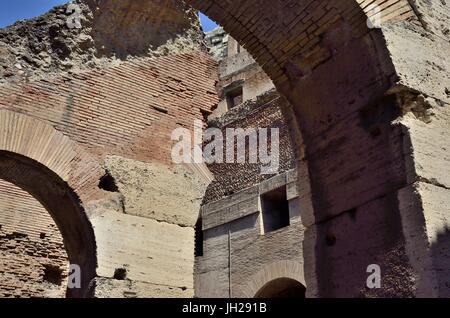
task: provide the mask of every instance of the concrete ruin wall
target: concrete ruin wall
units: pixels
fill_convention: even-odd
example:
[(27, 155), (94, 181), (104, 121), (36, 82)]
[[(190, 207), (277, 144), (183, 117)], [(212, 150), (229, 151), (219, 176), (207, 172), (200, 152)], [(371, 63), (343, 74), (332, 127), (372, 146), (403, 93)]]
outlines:
[[(352, 297), (449, 296), (446, 270), (449, 256), (447, 247), (448, 175), (448, 107), (450, 100), (448, 19), (450, 15), (450, 5), (444, 1), (416, 0), (395, 0), (381, 3), (382, 28), (367, 28), (370, 1), (294, 1), (252, 0), (234, 3), (219, 1), (187, 0), (187, 4), (201, 10), (223, 25), (224, 29), (248, 51), (290, 103), (295, 114), (294, 127), (301, 130), (302, 142), (295, 146), (304, 165), (297, 166), (297, 180), (311, 180), (305, 184), (297, 182), (298, 208), (304, 230), (284, 235), (298, 243), (282, 253), (287, 261), (262, 268), (252, 260), (265, 254), (251, 254), (250, 269), (256, 271), (249, 283), (231, 290), (231, 295), (252, 295), (261, 280), (280, 275), (279, 268), (286, 268), (291, 260), (300, 256), (299, 241), (302, 237), (301, 252), (304, 263), (300, 274), (298, 262), (291, 267), (297, 278), (303, 274), (308, 297)], [(95, 231), (99, 233), (97, 245), (100, 257), (97, 295), (104, 296), (117, 292), (120, 296), (161, 295), (193, 295), (193, 276), (178, 267), (188, 278), (180, 284), (163, 287), (152, 273), (139, 271), (142, 266), (154, 264), (150, 254), (144, 260), (133, 256), (143, 254), (138, 245), (129, 249), (111, 241), (108, 231), (115, 226), (156, 229), (152, 218), (126, 214), (126, 210), (141, 206), (139, 191), (133, 192), (126, 177), (115, 171), (122, 171), (121, 165), (128, 165), (137, 171), (145, 171), (141, 162), (165, 164), (165, 151), (140, 152), (148, 146), (155, 147), (155, 138), (147, 139), (143, 135), (152, 131), (139, 120), (162, 116), (170, 126), (175, 122), (163, 99), (151, 112), (132, 108), (133, 114), (140, 113), (133, 122), (123, 121), (119, 111), (108, 112), (112, 105), (124, 105), (123, 95), (114, 95), (120, 87), (98, 99), (98, 104), (89, 101), (102, 93), (88, 90), (97, 85), (91, 76), (108, 77), (108, 73), (124, 66), (124, 71), (115, 74), (106, 86), (112, 85), (120, 78), (129, 76), (129, 87), (148, 74), (139, 72), (140, 60), (122, 62), (123, 50), (118, 49), (119, 60), (107, 55), (106, 67), (117, 62), (117, 67), (60, 76), (53, 79), (1, 87), (0, 108), (22, 113), (48, 123), (71, 138), (104, 166), (89, 172), (81, 191)], [(186, 58), (191, 62), (202, 60), (195, 52), (158, 58), (176, 66), (159, 85), (164, 94), (172, 90), (176, 101), (180, 92), (188, 94), (183, 100), (198, 99), (211, 106), (188, 108), (180, 114), (204, 119), (218, 102), (211, 76), (214, 63), (197, 63), (194, 68), (185, 64)], [(223, 246), (229, 229), (234, 235), (230, 245), (240, 247), (240, 241), (258, 241), (255, 230), (257, 210), (247, 215), (245, 205), (237, 206), (230, 217), (245, 214), (243, 218), (230, 219), (219, 205), (214, 219), (227, 221), (205, 237), (214, 245)], [(240, 270), (225, 274), (226, 255), (211, 255), (211, 267), (200, 268), (201, 280), (196, 282), (205, 295), (230, 296), (230, 283), (226, 277), (241, 277)], [(41, 76), (41, 66), (17, 65), (16, 56), (26, 61), (25, 54), (14, 52), (16, 40), (2, 34), (2, 71), (8, 83)], [(118, 182), (119, 193), (104, 193), (96, 188), (108, 165)], [(380, 290), (367, 290), (367, 266), (371, 264), (381, 265), (383, 286)], [(114, 264), (116, 249), (130, 252), (132, 264)], [(175, 221), (173, 217), (162, 225), (181, 227), (179, 236), (193, 238), (193, 229), (171, 223), (187, 221)], [(50, 67), (45, 66), (42, 71), (60, 73), (66, 63), (53, 63), (50, 55)], [(233, 254), (230, 261), (244, 272), (245, 255)], [(68, 176), (86, 175), (86, 170), (74, 164), (79, 169), (61, 169)], [(161, 235), (168, 244), (167, 262), (174, 265), (172, 242)], [(134, 279), (112, 280), (116, 268)], [(85, 22), (94, 16), (90, 2), (86, 2)], [(88, 142), (90, 130), (97, 132), (100, 142)], [(129, 7), (130, 12), (139, 12), (148, 1), (141, 0), (138, 7)], [(64, 87), (59, 93), (66, 99), (59, 99), (51, 94), (55, 87)], [(152, 189), (151, 185), (138, 179), (138, 189)], [(84, 111), (78, 101), (91, 92)], [(67, 55), (67, 50), (57, 41), (55, 51)], [(217, 281), (221, 287), (218, 291), (203, 281)], [(158, 64), (144, 59), (144, 70), (149, 64), (159, 71)], [(145, 237), (147, 244), (158, 244), (158, 238)], [(154, 212), (155, 218), (166, 219), (165, 212)], [(117, 122), (126, 132), (110, 129)], [(188, 95), (190, 85), (198, 85), (193, 95)], [(170, 78), (181, 70), (186, 70), (180, 78)], [(192, 78), (188, 75), (200, 69), (204, 71)], [(120, 191), (136, 197), (124, 198)], [(190, 77), (189, 85), (179, 84)], [(122, 138), (119, 144), (114, 143), (115, 137)], [(148, 95), (144, 103), (156, 97)], [(185, 257), (178, 253), (188, 263), (194, 262)], [(73, 94), (80, 86), (80, 95)], [(87, 117), (76, 117), (81, 112)], [(156, 126), (163, 131), (165, 126)]]
[(82, 28), (69, 28), (68, 23), (75, 12), (66, 5), (56, 7), (46, 14), (31, 20), (21, 21), (0, 31), (0, 82), (31, 80), (48, 77), (48, 73), (66, 73), (89, 68), (102, 68), (112, 64), (119, 64), (128, 59), (138, 57), (161, 56), (188, 52), (202, 49), (203, 36), (196, 12), (179, 1), (168, 1), (158, 2), (142, 0), (132, 1), (117, 1), (77, 0), (73, 2), (80, 8), (80, 21)]
[[(197, 297), (230, 297), (253, 298), (259, 289), (272, 280), (282, 277), (290, 277), (305, 285), (303, 270), (303, 248), (302, 244), (304, 231), (299, 212), (300, 194), (296, 189), (298, 171), (294, 169), (230, 195), (223, 199), (206, 204), (202, 208), (202, 227), (204, 239), (203, 244), (204, 254), (196, 258), (195, 292)], [(272, 190), (277, 189), (285, 185), (289, 202), (289, 213), (290, 225), (273, 232), (261, 233), (262, 222), (260, 196)], [(281, 274), (280, 269), (286, 271)]]
[[(393, 54), (393, 61), (401, 76), (400, 86), (396, 92), (402, 108), (401, 124), (409, 137), (405, 141), (406, 152), (410, 155), (407, 165), (408, 169), (407, 178), (409, 186), (401, 191), (398, 196), (402, 213), (404, 233), (408, 240), (407, 251), (413, 267), (420, 278), (417, 288), (418, 296), (449, 297), (447, 266), (449, 257), (448, 250), (448, 200), (449, 190), (448, 173), (449, 169), (448, 136), (448, 128), (450, 97), (449, 91), (450, 81), (449, 73), (450, 63), (447, 52), (450, 50), (448, 30), (444, 23), (450, 15), (450, 5), (439, 2), (414, 1), (425, 29), (407, 28), (400, 30), (397, 26), (386, 29), (386, 37)], [(409, 45), (407, 50), (399, 51), (407, 43), (415, 43)], [(413, 69), (407, 67), (412, 64), (417, 66)]]
[[(304, 141), (305, 157), (311, 179), (312, 208), (301, 206), (302, 221), (306, 229), (303, 249), (307, 295), (311, 297), (342, 297), (371, 296), (375, 292), (366, 288), (367, 266), (375, 263), (382, 267), (384, 287), (375, 291), (376, 296), (446, 295), (439, 264), (448, 257), (441, 249), (433, 249), (433, 233), (445, 233), (445, 222), (437, 211), (436, 206), (449, 210), (444, 202), (431, 204), (422, 181), (446, 189), (445, 183), (435, 181), (446, 178), (432, 167), (439, 162), (441, 167), (446, 166), (447, 146), (430, 138), (423, 138), (431, 133), (421, 122), (425, 121), (444, 136), (449, 134), (434, 125), (445, 125), (448, 83), (447, 75), (448, 61), (442, 52), (448, 52), (448, 3), (440, 1), (342, 1), (264, 2), (247, 1), (239, 6), (193, 0), (189, 1), (223, 24), (225, 30), (248, 50), (271, 78), (281, 94), (287, 97), (295, 110)], [(368, 28), (367, 19), (370, 14), (370, 3), (380, 4), (381, 28)], [(399, 287), (399, 276), (407, 282)], [(405, 120), (412, 115), (417, 121)], [(375, 230), (383, 224), (382, 231)], [(255, 15), (254, 7), (260, 8)]]
[[(194, 11), (176, 2), (128, 2), (102, 1), (99, 8), (92, 10), (91, 1), (81, 5), (88, 27), (78, 32), (65, 27), (65, 7), (57, 8), (45, 16), (30, 21), (22, 22), (2, 31), (2, 45), (8, 49), (2, 53), (3, 71), (15, 73), (1, 78), (5, 81), (0, 87), (0, 110), (19, 114), (49, 125), (75, 142), (72, 147), (84, 152), (89, 164), (72, 161), (69, 165), (71, 183), (82, 184), (75, 187), (95, 233), (97, 264), (94, 296), (102, 297), (193, 297), (194, 229), (202, 199), (208, 182), (187, 166), (173, 166), (171, 158), (171, 132), (180, 126), (192, 130), (195, 119), (204, 120), (218, 101), (214, 85), (217, 77), (216, 63), (210, 57), (201, 43), (203, 37)], [(44, 45), (54, 46), (55, 36), (46, 37), (51, 30), (61, 33), (56, 39), (64, 40), (71, 49), (67, 56), (37, 56), (28, 50), (36, 47), (37, 38)], [(8, 115), (4, 124), (19, 132), (17, 141), (11, 141), (19, 146), (30, 127)], [(6, 287), (1, 289), (4, 296), (48, 296), (50, 289), (22, 291), (17, 289), (8, 295)], [(112, 26), (131, 32), (139, 38), (128, 37), (115, 31)], [(156, 33), (137, 33), (132, 30), (144, 27), (159, 31)], [(128, 15), (128, 20), (121, 19), (122, 12), (129, 9), (137, 15)], [(155, 18), (147, 19), (136, 11), (137, 7)], [(78, 46), (81, 38), (87, 39), (89, 48)], [(26, 59), (27, 54), (30, 59), (39, 60), (44, 64), (37, 66)], [(56, 247), (49, 245), (40, 252), (45, 254)], [(98, 51), (103, 42), (115, 45)], [(30, 255), (34, 263), (40, 262), (40, 256)], [(27, 208), (17, 200), (16, 209)], [(17, 263), (13, 271), (19, 273), (21, 263)], [(11, 273), (10, 264), (1, 268)], [(75, 64), (69, 67), (63, 66), (66, 62)], [(45, 225), (36, 224), (44, 232)], [(124, 36), (129, 41), (127, 45), (123, 42)], [(65, 252), (59, 244), (59, 252)], [(123, 25), (115, 24), (119, 20)]]

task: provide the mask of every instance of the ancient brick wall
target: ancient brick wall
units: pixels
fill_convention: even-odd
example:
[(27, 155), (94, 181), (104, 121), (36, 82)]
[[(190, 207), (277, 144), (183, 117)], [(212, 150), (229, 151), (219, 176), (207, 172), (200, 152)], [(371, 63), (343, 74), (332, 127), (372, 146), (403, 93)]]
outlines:
[(140, 160), (155, 160), (171, 164), (171, 133), (175, 128), (184, 127), (192, 130), (195, 119), (203, 120), (205, 114), (209, 113), (218, 100), (214, 86), (217, 75), (214, 63), (206, 53), (198, 52), (157, 58), (132, 61), (116, 67), (82, 72), (71, 76), (57, 76), (35, 82), (20, 84), (13, 84), (0, 87), (0, 107), (23, 113), (50, 123), (73, 140), (81, 144), (95, 155), (116, 154)]
[(10, 183), (0, 180), (0, 211), (1, 215), (0, 224), (0, 297), (64, 297), (66, 292), (68, 268), (69, 263), (62, 237), (54, 221), (47, 211), (38, 201), (25, 191)]
[[(296, 152), (294, 145), (292, 132), (287, 124), (287, 120), (289, 117), (289, 108), (288, 103), (275, 92), (270, 92), (265, 95), (261, 95), (256, 101), (250, 101), (232, 110), (222, 117), (211, 121), (209, 127), (216, 127), (221, 129), (225, 138), (227, 128), (240, 128), (247, 129), (274, 128), (279, 129), (280, 162), (279, 173), (295, 168), (296, 160)], [(273, 176), (261, 174), (261, 163), (251, 164), (246, 159), (246, 163), (214, 163), (208, 166), (210, 170), (214, 175), (215, 179), (209, 187), (204, 199), (204, 204), (212, 202), (255, 185)], [(248, 157), (248, 137), (247, 142), (246, 153)]]
[[(186, 2), (202, 10), (216, 20), (253, 55), (280, 91), (292, 104), (304, 138), (305, 161), (309, 167), (299, 167), (299, 175), (306, 171), (311, 172), (312, 190), (297, 182), (301, 220), (306, 227), (302, 246), (308, 297), (394, 296), (435, 296), (448, 295), (445, 269), (448, 262), (448, 220), (445, 215), (448, 205), (448, 177), (443, 172), (448, 166), (448, 116), (449, 92), (448, 29), (449, 5), (444, 1), (415, 0), (371, 1), (314, 1), (254, 0), (233, 2), (192, 0)], [(168, 240), (156, 231), (178, 233), (192, 245), (193, 229), (176, 220), (150, 208), (143, 213), (134, 209), (146, 195), (144, 189), (151, 189), (153, 162), (148, 169), (142, 162), (119, 160), (128, 162), (124, 165), (140, 177), (130, 188), (130, 180), (123, 176), (117, 177), (119, 191), (87, 204), (100, 251), (99, 282), (107, 281), (102, 290), (107, 297), (113, 290), (122, 296), (159, 295), (161, 276), (150, 269), (157, 265), (176, 271), (181, 259), (184, 269), (173, 277), (184, 277), (181, 285), (172, 277), (165, 289), (175, 290), (174, 294), (192, 295), (192, 274), (186, 264), (192, 263), (189, 243), (183, 249), (185, 253), (180, 259), (176, 240)], [(96, 91), (86, 94), (95, 85), (90, 78), (76, 79), (81, 74), (59, 77), (59, 84), (46, 87), (51, 80), (8, 87), (1, 108), (21, 112), (50, 123), (99, 157), (107, 157), (106, 163), (114, 172), (125, 171), (106, 155), (116, 154), (142, 160), (152, 159), (167, 163), (164, 150), (145, 153), (146, 146), (156, 145), (159, 132), (151, 141), (142, 136), (154, 128), (165, 132), (163, 125), (154, 125), (150, 118), (163, 114), (172, 120), (164, 122), (172, 126), (174, 119), (158, 102), (155, 113), (135, 108), (119, 92), (122, 87), (113, 85), (122, 74), (115, 73), (107, 82), (114, 87), (112, 104), (129, 106), (135, 116), (131, 122), (121, 108), (109, 113), (111, 98)], [(211, 282), (219, 274), (222, 293), (230, 284), (225, 267), (217, 266), (227, 260), (226, 251), (216, 250), (202, 280)], [(231, 226), (239, 241), (256, 227), (254, 204), (251, 218), (240, 224), (227, 225), (210, 236), (224, 246)], [(382, 265), (384, 288), (373, 293), (366, 289), (366, 267), (371, 264)], [(114, 233), (125, 235), (136, 228), (142, 243), (171, 248), (160, 248), (164, 253), (142, 257), (144, 248), (132, 244), (134, 236), (130, 234), (123, 240), (115, 240)], [(367, 17), (371, 15), (370, 4), (381, 4), (383, 26), (379, 29), (367, 28)], [(179, 82), (163, 75), (162, 86), (180, 94)], [(127, 281), (112, 281), (114, 269), (126, 269), (130, 275)], [(141, 84), (135, 85), (141, 73), (133, 69), (127, 84), (138, 92)], [(228, 206), (223, 206), (213, 215), (217, 221), (230, 216)], [(78, 117), (71, 110), (85, 94), (83, 106), (75, 109), (85, 117)], [(247, 205), (237, 205), (232, 215), (248, 212)], [(59, 101), (52, 93), (56, 86), (65, 88), (57, 93), (65, 98)], [(36, 83), (54, 100), (41, 96), (42, 91), (32, 90)], [(193, 81), (201, 87), (206, 79), (198, 75)], [(176, 62), (172, 72), (177, 73), (186, 66)], [(11, 73), (27, 78), (19, 66)], [(166, 174), (183, 178), (183, 173), (171, 170)], [(127, 211), (148, 216), (152, 219), (128, 215)], [(293, 242), (293, 251), (300, 246), (298, 235)], [(205, 110), (196, 109), (196, 114), (204, 118)], [(88, 74), (108, 74), (108, 70), (97, 71)], [(83, 92), (74, 95), (70, 93), (80, 87)], [(147, 94), (143, 101), (157, 97)], [(157, 224), (160, 219), (166, 220), (162, 227)], [(109, 129), (116, 124), (122, 131)], [(97, 187), (98, 176), (92, 183), (92, 187)], [(411, 283), (413, 275), (422, 278)], [(173, 200), (175, 191), (166, 200)], [(135, 93), (126, 95), (131, 100)], [(150, 126), (142, 125), (141, 118)], [(199, 194), (190, 192), (193, 198)]]
[[(230, 4), (217, 1), (189, 0), (187, 3), (204, 12), (222, 25), (227, 32), (249, 51), (263, 68), (276, 85), (289, 81), (290, 74), (284, 68), (291, 63), (293, 57), (302, 58), (306, 57), (311, 60), (318, 63), (328, 49), (321, 44), (321, 36), (328, 31), (333, 29), (341, 22), (345, 22), (349, 28), (346, 32), (351, 32), (356, 38), (368, 33), (366, 12), (370, 14), (370, 3), (381, 4), (382, 22), (393, 20), (409, 20), (420, 23), (408, 0), (381, 1), (376, 0), (360, 1), (349, 0), (337, 1), (281, 1), (264, 0), (263, 4), (260, 0), (254, 0)], [(251, 27), (244, 28), (238, 27), (251, 25)], [(259, 8), (257, 14), (254, 8)]]
[[(300, 146), (302, 142), (298, 130), (294, 129), (293, 119), (294, 115), (288, 102), (273, 90), (267, 92), (232, 109), (220, 117), (210, 120), (209, 127), (220, 128), (226, 140), (226, 133), (228, 128), (252, 129), (269, 128), (279, 129), (279, 170), (277, 174), (267, 175), (261, 173), (261, 162), (254, 164), (249, 163), (248, 156), (250, 150), (247, 137), (246, 154), (247, 160), (245, 164), (233, 163), (215, 163), (207, 165), (215, 178), (208, 188), (202, 206), (202, 227), (196, 229), (203, 232), (203, 236), (196, 238), (202, 246), (203, 254), (196, 258), (195, 277), (195, 292), (197, 297), (255, 297), (258, 290), (273, 279), (289, 277), (304, 285), (303, 264), (303, 247), (302, 243), (304, 230), (300, 218), (300, 205), (309, 195), (309, 180), (306, 164), (301, 159)], [(264, 194), (275, 190), (286, 191), (286, 203), (289, 207), (289, 225), (269, 233), (263, 233), (264, 222), (269, 222), (263, 217), (261, 198)], [(236, 70), (236, 77), (247, 69)]]
[[(138, 59), (100, 70), (87, 70), (69, 76), (55, 75), (43, 80), (27, 83), (6, 84), (0, 87), (0, 108), (10, 112), (17, 112), (51, 125), (75, 142), (76, 147), (82, 148), (90, 158), (90, 164), (74, 162), (72, 176), (84, 185), (78, 189), (90, 214), (96, 232), (99, 280), (96, 295), (100, 297), (120, 296), (157, 297), (193, 296), (193, 229), (199, 210), (205, 187), (188, 168), (172, 167), (171, 151), (172, 145), (171, 132), (180, 126), (192, 130), (195, 120), (203, 120), (218, 101), (214, 85), (217, 77), (216, 64), (204, 51), (187, 53), (150, 59)], [(104, 186), (100, 189), (100, 167), (106, 169), (118, 187), (114, 190)], [(127, 268), (127, 279), (134, 283), (119, 287), (124, 282), (113, 279), (116, 269)], [(141, 250), (133, 245), (136, 235), (147, 241), (154, 248)], [(140, 228), (149, 230), (136, 233), (127, 241), (131, 224), (140, 224)], [(42, 296), (41, 290), (28, 293), (16, 290), (21, 296)], [(122, 237), (119, 246), (111, 232), (111, 228)], [(45, 253), (54, 246), (39, 245)], [(160, 268), (172, 274), (166, 276), (154, 268)], [(161, 230), (168, 235), (161, 242)], [(88, 170), (91, 164), (96, 164), (98, 169)], [(24, 208), (20, 201), (16, 201), (17, 208)], [(6, 272), (14, 272), (10, 267), (5, 265)], [(14, 259), (9, 258), (8, 264), (14, 264)], [(14, 127), (18, 131), (29, 127)], [(31, 255), (35, 263), (41, 260)], [(182, 240), (186, 243), (181, 247), (178, 240)], [(63, 245), (59, 245), (60, 252), (64, 253)], [(142, 260), (143, 252), (148, 255)], [(7, 125), (15, 125), (8, 120)]]

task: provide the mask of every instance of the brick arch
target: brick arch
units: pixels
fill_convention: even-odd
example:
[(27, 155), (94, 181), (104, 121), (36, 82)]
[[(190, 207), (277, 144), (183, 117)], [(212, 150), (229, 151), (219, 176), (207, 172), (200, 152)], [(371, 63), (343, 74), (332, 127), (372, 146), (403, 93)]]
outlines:
[(305, 298), (306, 291), (306, 287), (302, 284), (296, 280), (289, 278), (281, 277), (283, 278), (278, 278), (269, 282), (260, 289), (254, 297), (255, 298)]
[[(302, 137), (303, 142), (301, 146), (308, 171), (310, 188), (302, 199), (300, 215), (307, 230), (303, 243), (304, 267), (308, 297), (329, 297), (330, 293), (346, 292), (347, 285), (357, 291), (361, 282), (355, 280), (350, 282), (352, 271), (328, 266), (329, 262), (336, 262), (335, 250), (326, 248), (327, 226), (333, 218), (355, 211), (366, 211), (370, 209), (368, 203), (384, 205), (382, 211), (398, 208), (389, 203), (377, 202), (378, 198), (394, 193), (406, 185), (407, 171), (398, 165), (403, 159), (402, 139), (393, 136), (401, 136), (401, 126), (393, 124), (396, 117), (395, 110), (402, 106), (395, 101), (395, 89), (401, 82), (401, 74), (396, 70), (394, 37), (389, 28), (404, 28), (409, 24), (419, 28), (424, 27), (416, 13), (418, 7), (410, 0), (379, 1), (375, 0), (280, 0), (218, 1), (186, 0), (186, 2), (215, 20), (250, 53), (273, 81), (280, 94), (286, 97), (292, 105)], [(368, 18), (373, 16), (370, 4), (380, 4), (382, 28), (368, 28)], [(398, 221), (380, 216), (383, 221), (393, 224)], [(361, 249), (367, 251), (370, 244), (361, 243)], [(331, 286), (330, 281), (339, 281), (339, 287)], [(251, 298), (254, 290), (242, 294)], [(350, 239), (346, 244), (355, 244)], [(380, 116), (386, 109), (385, 117)]]
[[(372, 5), (384, 1), (368, 0), (341, 0), (337, 1), (317, 0), (259, 0), (237, 1), (230, 0), (222, 1), (186, 0), (190, 5), (208, 15), (223, 26), (225, 30), (252, 54), (255, 59), (279, 88), (295, 76), (289, 68), (290, 64), (302, 60), (306, 63), (311, 62), (315, 59), (321, 59), (320, 55), (327, 54), (323, 38), (326, 33), (339, 27), (342, 23), (346, 25), (352, 37), (360, 37), (366, 34), (371, 30), (367, 27), (367, 17), (372, 17), (374, 13)], [(416, 19), (413, 9), (407, 0), (395, 0), (380, 6), (381, 22), (392, 20)]]
[(76, 147), (68, 138), (47, 124), (24, 115), (0, 109), (0, 178), (21, 188), (36, 198), (49, 212), (61, 232), (70, 263), (79, 265), (81, 269), (81, 289), (67, 289), (67, 297), (88, 297), (92, 291), (90, 284), (96, 274), (96, 247), (94, 233), (76, 189), (72, 185), (77, 183), (73, 177), (73, 171), (74, 163), (81, 160)]
[(267, 264), (258, 272), (249, 278), (235, 293), (234, 297), (245, 298), (254, 298), (262, 288), (272, 281), (283, 278), (290, 279), (298, 282), (304, 286), (306, 286), (303, 267), (301, 263), (293, 261), (283, 260), (285, 261), (279, 261)]
[[(382, 30), (368, 27), (368, 19), (373, 17), (372, 5), (380, 3), (380, 23), (395, 23), (402, 21), (421, 24), (408, 0), (397, 0), (386, 2), (374, 0), (341, 0), (337, 1), (283, 0), (216, 1), (186, 0), (188, 4), (203, 12), (222, 25), (224, 29), (248, 51), (273, 81), (279, 92), (291, 103), (297, 119), (295, 128), (300, 130), (308, 163), (309, 174), (314, 177), (311, 181), (314, 208), (305, 208), (302, 212), (302, 219), (307, 227), (330, 217), (335, 212), (329, 211), (333, 205), (342, 212), (355, 206), (351, 200), (335, 205), (335, 196), (346, 197), (350, 192), (342, 189), (342, 194), (329, 189), (330, 185), (325, 184), (328, 163), (321, 159), (313, 157), (315, 153), (324, 152), (320, 140), (315, 140), (319, 135), (328, 130), (344, 118), (368, 106), (394, 86), (396, 71)], [(338, 178), (352, 178), (351, 166), (342, 165), (336, 169), (336, 173), (349, 174)], [(353, 147), (357, 147), (365, 142), (346, 135), (350, 143), (354, 143)], [(360, 204), (369, 200), (362, 197)], [(390, 174), (391, 170), (382, 173)]]

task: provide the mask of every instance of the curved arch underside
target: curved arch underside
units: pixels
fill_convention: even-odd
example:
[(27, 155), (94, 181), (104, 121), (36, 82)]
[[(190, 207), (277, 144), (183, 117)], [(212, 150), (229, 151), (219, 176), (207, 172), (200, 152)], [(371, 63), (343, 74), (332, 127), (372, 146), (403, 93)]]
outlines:
[(16, 185), (32, 195), (43, 205), (53, 218), (62, 235), (70, 263), (79, 265), (81, 269), (81, 289), (67, 289), (67, 297), (88, 297), (93, 290), (90, 285), (96, 274), (97, 261), (96, 254), (96, 242), (93, 230), (84, 210), (79, 194), (81, 190), (97, 172), (98, 163), (87, 154), (82, 152), (69, 138), (58, 131), (49, 124), (22, 114), (6, 110), (0, 110), (0, 178)]
[[(407, 185), (407, 173), (402, 145), (404, 141), (400, 126), (391, 124), (398, 115), (395, 111), (400, 107), (390, 89), (397, 86), (400, 77), (392, 43), (399, 40), (391, 29), (404, 28), (404, 23), (388, 23), (381, 30), (368, 27), (369, 18), (381, 23), (403, 21), (410, 27), (423, 31), (424, 27), (411, 4), (416, 1), (400, 0), (387, 1), (369, 0), (279, 0), (217, 1), (187, 0), (188, 4), (208, 15), (217, 22), (250, 53), (273, 81), (277, 88), (292, 104), (303, 139), (309, 182), (300, 214), (303, 224), (310, 229), (304, 243), (304, 256), (305, 284), (308, 288), (308, 297), (325, 297), (358, 293), (365, 280), (337, 261), (343, 255), (340, 250), (324, 247), (330, 226), (338, 233), (341, 225), (332, 223), (332, 218), (357, 210), (366, 229), (379, 222), (387, 222), (391, 227), (383, 227), (382, 237), (394, 237), (401, 232), (400, 208), (395, 201), (379, 199), (397, 193)], [(269, 273), (257, 275), (236, 294), (252, 297), (267, 282), (286, 275), (272, 275), (271, 279), (264, 278)], [(377, 252), (382, 255), (395, 248), (394, 244), (403, 245), (401, 238), (392, 240)], [(362, 254), (370, 259), (370, 242), (361, 242), (358, 247)], [(341, 240), (349, 245), (358, 234), (357, 228), (347, 233)], [(376, 218), (371, 219), (360, 212), (372, 210), (372, 206), (379, 206)], [(363, 258), (351, 257), (349, 261), (355, 266), (364, 267), (364, 263), (356, 265)], [(342, 287), (336, 288), (328, 283), (339, 281)], [(374, 4), (379, 5), (379, 11), (373, 9)], [(405, 253), (402, 245), (398, 253)], [(328, 266), (331, 261), (333, 270)]]
[(297, 281), (289, 278), (279, 278), (269, 282), (259, 290), (255, 296), (255, 298), (305, 298), (306, 289), (304, 285)]
[[(267, 73), (279, 88), (293, 76), (296, 71), (289, 70), (291, 64), (299, 63), (308, 68), (308, 63), (315, 64), (314, 60), (320, 60), (329, 53), (330, 44), (327, 40), (326, 34), (334, 31), (345, 29), (349, 37), (357, 38), (369, 33), (367, 18), (378, 14), (381, 22), (392, 20), (417, 19), (412, 8), (407, 0), (399, 0), (383, 4), (382, 1), (360, 0), (342, 0), (338, 1), (318, 0), (291, 0), (287, 1), (281, 0), (216, 1), (186, 0), (190, 5), (208, 15), (222, 25), (226, 31), (250, 52), (258, 63)], [(373, 5), (380, 3), (379, 11), (373, 9)], [(334, 43), (330, 45), (341, 45), (344, 43)]]
[[(246, 298), (251, 298), (258, 294), (270, 282), (283, 278), (290, 281), (301, 282), (305, 281), (303, 265), (301, 262), (284, 260), (282, 261), (277, 261), (267, 264), (245, 282), (241, 289), (236, 291), (236, 296)], [(303, 286), (306, 286), (302, 283), (299, 283)]]
[(32, 195), (47, 209), (55, 221), (62, 235), (69, 259), (70, 263), (79, 265), (81, 269), (81, 289), (67, 289), (67, 297), (87, 297), (92, 290), (90, 285), (92, 280), (95, 276), (96, 262), (96, 250), (94, 233), (78, 197), (68, 185), (53, 172), (44, 166), (33, 160), (20, 155), (4, 151), (0, 151), (0, 178), (18, 186)]

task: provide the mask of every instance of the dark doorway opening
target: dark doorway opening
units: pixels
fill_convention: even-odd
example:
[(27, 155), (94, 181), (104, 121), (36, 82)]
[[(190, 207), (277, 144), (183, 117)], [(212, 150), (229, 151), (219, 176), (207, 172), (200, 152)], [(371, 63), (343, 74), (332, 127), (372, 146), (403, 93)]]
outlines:
[(286, 188), (285, 186), (261, 195), (262, 215), (264, 227), (264, 233), (272, 232), (290, 225), (289, 208), (289, 203), (287, 199)]
[(302, 284), (294, 279), (286, 278), (280, 278), (271, 281), (259, 290), (255, 296), (255, 298), (306, 298), (306, 287)]

